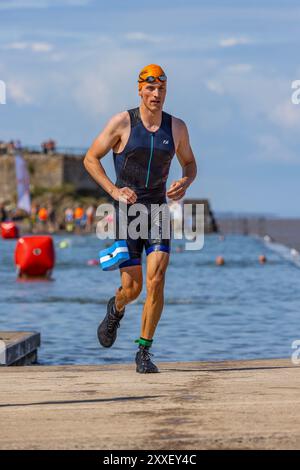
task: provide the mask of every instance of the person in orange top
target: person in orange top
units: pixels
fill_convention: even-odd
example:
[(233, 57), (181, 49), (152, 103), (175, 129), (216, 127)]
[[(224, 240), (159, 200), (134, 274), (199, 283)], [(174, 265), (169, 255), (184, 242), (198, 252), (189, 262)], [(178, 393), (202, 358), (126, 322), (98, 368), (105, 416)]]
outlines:
[(48, 210), (45, 208), (47, 207), (40, 207), (37, 213), (38, 227), (38, 232), (41, 231), (45, 231), (47, 222), (48, 222)]
[(82, 220), (84, 215), (84, 211), (82, 207), (76, 207), (75, 212), (74, 210), (74, 215), (76, 230), (77, 232), (80, 231), (82, 224)]
[(74, 212), (74, 218), (77, 220), (81, 220), (81, 219), (83, 216), (84, 212), (82, 208), (81, 207), (77, 207)]
[(46, 208), (45, 207), (41, 207), (38, 212), (38, 218), (40, 222), (46, 222), (48, 219), (48, 212)]

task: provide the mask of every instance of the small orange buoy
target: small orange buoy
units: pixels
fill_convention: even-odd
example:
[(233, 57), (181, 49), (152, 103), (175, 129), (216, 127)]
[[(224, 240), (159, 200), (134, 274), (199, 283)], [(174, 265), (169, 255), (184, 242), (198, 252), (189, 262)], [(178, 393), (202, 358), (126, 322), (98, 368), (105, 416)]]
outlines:
[(1, 234), (3, 239), (14, 239), (18, 238), (19, 235), (18, 228), (15, 223), (11, 221), (6, 221), (8, 222), (2, 222), (1, 227)]
[(217, 266), (221, 266), (225, 264), (225, 261), (223, 257), (221, 256), (217, 256), (216, 260), (216, 264)]
[(50, 236), (27, 236), (19, 239), (15, 251), (15, 264), (16, 264), (19, 277), (49, 277), (54, 266), (55, 261), (55, 257), (53, 241)]
[(265, 264), (267, 260), (265, 255), (260, 255), (259, 257), (259, 261), (261, 264)]

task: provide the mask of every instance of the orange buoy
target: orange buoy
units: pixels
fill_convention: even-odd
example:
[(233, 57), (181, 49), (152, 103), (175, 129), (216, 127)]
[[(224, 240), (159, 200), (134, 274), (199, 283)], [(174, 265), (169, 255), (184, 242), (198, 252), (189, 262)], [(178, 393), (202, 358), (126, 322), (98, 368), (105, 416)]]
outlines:
[(265, 264), (267, 260), (266, 256), (264, 255), (260, 255), (259, 257), (259, 261), (261, 264)]
[(216, 261), (216, 265), (221, 266), (225, 264), (225, 261), (223, 257), (221, 256), (217, 256)]
[(54, 266), (55, 260), (55, 255), (52, 237), (48, 236), (27, 236), (19, 239), (15, 251), (15, 263), (17, 267), (18, 277), (49, 277)]
[(8, 221), (6, 222), (2, 222), (1, 225), (1, 232), (2, 238), (7, 239), (14, 239), (18, 238), (19, 234), (18, 228), (14, 222), (12, 221)]

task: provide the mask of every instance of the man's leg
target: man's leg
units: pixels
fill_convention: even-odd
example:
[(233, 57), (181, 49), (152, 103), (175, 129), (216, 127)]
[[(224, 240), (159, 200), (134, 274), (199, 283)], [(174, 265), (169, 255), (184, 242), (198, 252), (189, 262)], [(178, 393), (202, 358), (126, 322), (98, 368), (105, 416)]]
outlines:
[(157, 325), (160, 319), (163, 308), (164, 300), (164, 294), (165, 274), (169, 260), (169, 253), (161, 251), (153, 251), (147, 255), (147, 279), (146, 283), (147, 287), (147, 294), (142, 317), (141, 336), (139, 340), (139, 348), (136, 357), (136, 371), (139, 373), (155, 373), (159, 372), (158, 368), (151, 360), (152, 355), (149, 351)]
[(148, 340), (152, 340), (163, 309), (164, 301), (164, 295), (165, 275), (169, 261), (169, 253), (158, 251), (153, 251), (147, 255), (147, 276), (146, 280), (147, 294), (142, 316), (141, 337)]
[(136, 259), (140, 264), (127, 266), (120, 269), (121, 279), (121, 287), (117, 288), (116, 296), (113, 296), (108, 302), (107, 309), (107, 313), (103, 320), (100, 324), (97, 331), (98, 338), (101, 345), (108, 348), (113, 345), (117, 337), (117, 330), (124, 315), (125, 311), (125, 305), (138, 297), (142, 289), (142, 267), (140, 263), (140, 259)]
[(136, 299), (140, 294), (143, 286), (142, 267), (141, 265), (132, 266), (124, 267), (120, 269), (121, 282), (121, 286), (116, 290), (115, 301), (116, 310), (120, 312), (129, 303)]

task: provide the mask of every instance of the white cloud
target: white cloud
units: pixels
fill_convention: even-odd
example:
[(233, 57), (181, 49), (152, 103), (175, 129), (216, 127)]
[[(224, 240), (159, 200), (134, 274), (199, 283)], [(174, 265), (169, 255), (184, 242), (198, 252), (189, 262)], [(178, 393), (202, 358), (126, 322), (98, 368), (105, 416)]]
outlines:
[(243, 45), (252, 43), (253, 42), (249, 39), (244, 37), (232, 37), (228, 38), (221, 39), (218, 44), (222, 47), (233, 47), (239, 45)]
[(299, 131), (300, 125), (300, 105), (293, 104), (291, 100), (290, 100), (277, 104), (273, 111), (270, 115), (271, 120), (277, 124), (283, 127)]
[(32, 97), (29, 94), (25, 89), (24, 85), (21, 83), (17, 81), (10, 81), (7, 83), (8, 101), (9, 101), (10, 97), (14, 103), (21, 105), (28, 104), (31, 104), (33, 101)]
[(92, 2), (90, 0), (2, 0), (0, 4), (0, 10), (23, 9), (29, 9), (27, 8), (36, 9), (47, 8), (51, 7), (76, 6), (85, 6)]
[(23, 42), (12, 42), (14, 43), (5, 44), (7, 45), (3, 46), (4, 49), (8, 49), (23, 50), (27, 48), (27, 43)]
[(246, 64), (241, 63), (240, 64), (236, 64), (230, 65), (226, 67), (226, 70), (231, 73), (245, 73), (249, 72), (253, 70), (253, 66), (250, 64), (244, 63)]
[(49, 52), (53, 50), (53, 45), (49, 43), (43, 42), (13, 42), (3, 46), (3, 49), (12, 50), (29, 50), (33, 52), (44, 53), (45, 53)]
[(136, 31), (138, 32), (130, 32), (126, 34), (125, 33), (125, 38), (132, 41), (136, 41), (154, 43), (159, 43), (162, 39), (156, 35), (152, 35)]
[(93, 118), (110, 113), (121, 111), (131, 104), (135, 92), (138, 99), (137, 84), (137, 74), (140, 69), (142, 64), (146, 63), (142, 54), (135, 51), (128, 51), (124, 54), (123, 50), (116, 47), (110, 47), (103, 51), (101, 55), (101, 61), (88, 62), (86, 66), (82, 63), (82, 68), (72, 77), (75, 85), (70, 91), (75, 101), (81, 110), (88, 116)]
[(78, 85), (73, 91), (73, 97), (81, 109), (92, 116), (98, 116), (107, 112), (111, 104), (112, 95), (112, 91), (110, 87), (110, 83), (101, 77), (101, 75), (97, 73), (88, 73), (80, 77)]
[(61, 62), (65, 60), (66, 58), (66, 54), (62, 52), (57, 52), (59, 53), (54, 53), (49, 56), (49, 59), (54, 62)]
[(221, 94), (220, 95), (224, 94), (224, 89), (221, 82), (216, 80), (208, 80), (206, 83), (207, 88), (211, 91), (217, 94)]
[[(228, 90), (228, 77), (236, 75), (243, 74), (250, 72), (253, 68), (251, 64), (245, 64), (241, 63), (239, 64), (235, 64), (229, 65), (225, 67), (222, 67), (223, 72), (217, 71), (220, 76), (219, 78), (212, 78), (204, 82), (207, 88), (207, 89), (215, 93), (220, 95), (224, 95), (225, 91)], [(224, 79), (225, 76), (225, 81)]]
[(47, 43), (39, 42), (35, 42), (37, 43), (32, 43), (30, 46), (32, 50), (32, 51), (37, 52), (48, 52), (53, 50), (53, 46), (51, 44)]
[(227, 67), (220, 66), (211, 76), (206, 85), (210, 90), (227, 97), (233, 98), (241, 113), (249, 119), (265, 119), (282, 127), (287, 127), (287, 122), (291, 128), (292, 124), (296, 123), (296, 113), (300, 111), (297, 106), (290, 105), (290, 110), (288, 105), (282, 106), (286, 99), (287, 93), (291, 93), (286, 80), (280, 77), (266, 75), (265, 70), (255, 70), (245, 66), (246, 73), (236, 73), (244, 68), (231, 66)]
[(220, 107), (230, 103), (230, 109), (236, 110), (233, 114), (232, 126), (236, 126), (238, 122), (244, 122), (243, 132), (247, 130), (255, 136), (258, 131), (260, 137), (253, 137), (257, 150), (250, 158), (273, 162), (299, 163), (299, 158), (296, 153), (295, 148), (300, 126), (300, 106), (292, 104), (291, 97), (290, 81), (280, 76), (267, 74), (265, 69), (250, 67), (246, 64), (238, 64), (230, 66), (219, 65), (218, 69), (210, 73), (210, 79), (204, 82), (209, 90), (215, 93), (218, 98)]
[(255, 139), (258, 147), (257, 153), (251, 158), (273, 162), (284, 162), (288, 163), (293, 162), (299, 162), (299, 158), (294, 154), (282, 140), (273, 134), (264, 134), (260, 135)]

